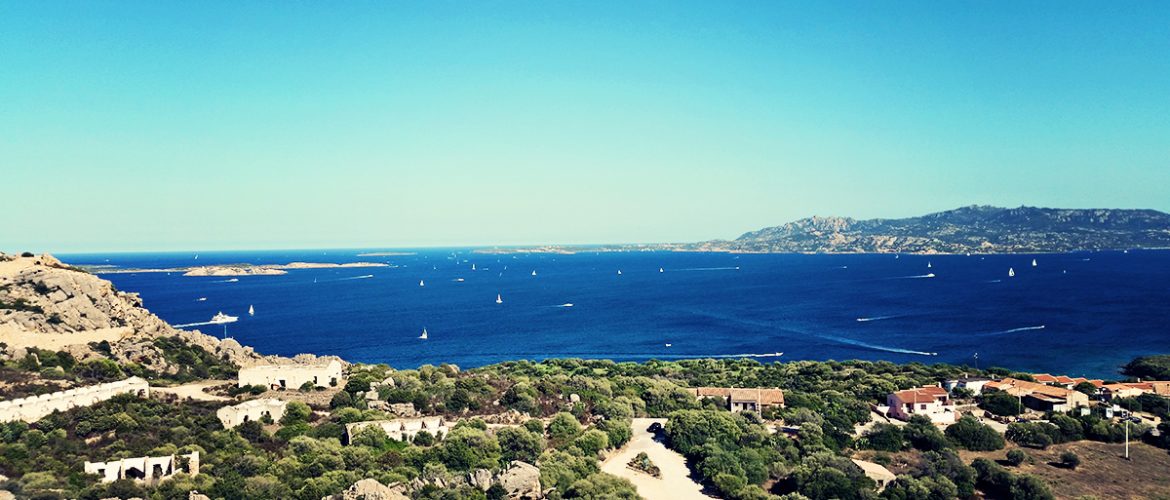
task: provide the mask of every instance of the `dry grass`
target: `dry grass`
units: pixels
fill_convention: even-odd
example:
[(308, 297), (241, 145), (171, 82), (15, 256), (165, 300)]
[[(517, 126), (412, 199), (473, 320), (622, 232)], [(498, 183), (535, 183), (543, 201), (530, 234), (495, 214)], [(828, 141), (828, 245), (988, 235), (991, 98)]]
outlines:
[[(1033, 460), (1018, 467), (1013, 467), (1002, 462), (1010, 471), (1035, 475), (1047, 483), (1058, 498), (1141, 499), (1170, 499), (1170, 452), (1140, 443), (1130, 443), (1130, 460), (1124, 459), (1124, 444), (1114, 444), (1089, 441), (1080, 441), (1051, 446), (1047, 450), (1023, 449)], [(968, 463), (978, 457), (1003, 461), (1007, 451), (1016, 447), (1010, 443), (1008, 449), (992, 452), (960, 452), (961, 457)], [(1058, 466), (1060, 453), (1073, 450), (1080, 457), (1081, 464), (1075, 471)]]

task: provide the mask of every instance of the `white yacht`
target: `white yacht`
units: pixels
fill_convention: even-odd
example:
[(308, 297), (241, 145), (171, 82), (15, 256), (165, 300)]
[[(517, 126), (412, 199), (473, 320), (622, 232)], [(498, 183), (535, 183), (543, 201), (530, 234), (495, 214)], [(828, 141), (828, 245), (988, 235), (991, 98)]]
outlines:
[(225, 315), (222, 311), (215, 314), (212, 318), (209, 323), (214, 324), (224, 324), (238, 321), (239, 318), (236, 316)]
[(425, 327), (424, 328), (421, 334), (418, 338), (424, 340), (428, 339), (428, 333)]
[(1013, 268), (1009, 268), (1008, 275), (1010, 277), (1014, 277), (1015, 275), (1014, 269)]
[(501, 304), (503, 303), (502, 296), (499, 294), (497, 294), (496, 302), (497, 304)]
[(254, 306), (250, 304), (248, 312), (249, 316), (254, 316)]

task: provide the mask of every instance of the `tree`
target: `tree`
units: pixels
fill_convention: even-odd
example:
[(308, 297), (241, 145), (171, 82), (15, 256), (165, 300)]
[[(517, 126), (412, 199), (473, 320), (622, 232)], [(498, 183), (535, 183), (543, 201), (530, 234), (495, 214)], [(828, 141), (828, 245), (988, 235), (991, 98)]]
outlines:
[(1020, 400), (1017, 397), (1001, 391), (984, 392), (980, 403), (980, 407), (996, 415), (1005, 416), (1012, 416), (1019, 415), (1022, 409)]
[(589, 456), (595, 456), (603, 450), (609, 447), (608, 438), (608, 434), (596, 429), (589, 429), (582, 434), (573, 441), (573, 446), (581, 450), (584, 455)]
[(1075, 452), (1070, 451), (1066, 451), (1060, 454), (1060, 458), (1062, 465), (1070, 469), (1076, 469), (1080, 465), (1081, 461), (1079, 457)]
[(1005, 445), (1003, 437), (991, 427), (981, 423), (974, 417), (970, 415), (964, 415), (960, 420), (946, 429), (945, 435), (961, 447), (973, 451), (990, 451), (1002, 449)]
[(641, 498), (637, 493), (635, 487), (628, 480), (604, 473), (596, 473), (573, 482), (566, 492), (564, 498), (575, 499), (597, 500), (624, 499), (635, 500)]
[(1014, 479), (1009, 490), (1012, 500), (1053, 500), (1054, 497), (1045, 483), (1035, 476), (1029, 475), (1024, 475)]
[(1098, 390), (1096, 386), (1089, 382), (1081, 382), (1076, 384), (1073, 389), (1077, 391), (1087, 395), (1091, 397), (1096, 395)]
[(921, 415), (914, 415), (903, 429), (904, 434), (912, 446), (917, 449), (925, 451), (935, 451), (944, 449), (951, 446), (942, 432), (933, 423), (929, 418)]
[(591, 458), (576, 456), (560, 450), (549, 450), (542, 454), (536, 463), (540, 469), (540, 482), (544, 489), (555, 487), (559, 490), (565, 491), (576, 481), (599, 471), (597, 461)]
[(672, 413), (665, 427), (666, 433), (670, 439), (671, 447), (686, 455), (692, 454), (700, 450), (705, 443), (712, 441), (725, 447), (732, 447), (738, 442), (742, 432), (735, 419), (729, 412), (709, 410), (681, 410)]
[(496, 436), (501, 449), (501, 457), (503, 461), (508, 462), (518, 460), (531, 464), (535, 463), (543, 449), (543, 437), (533, 433), (522, 427), (505, 427), (496, 432)]
[(312, 412), (311, 408), (305, 403), (298, 401), (288, 402), (285, 412), (281, 419), (280, 424), (287, 425), (307, 422), (307, 421)]
[(500, 446), (496, 438), (488, 435), (482, 430), (469, 426), (452, 428), (439, 447), (438, 455), (440, 459), (448, 468), (459, 471), (465, 471), (475, 468), (484, 468), (493, 469), (498, 467), (501, 454)]
[(547, 428), (548, 435), (551, 442), (554, 447), (560, 447), (570, 442), (582, 433), (582, 427), (575, 416), (569, 413), (562, 412), (555, 415), (550, 421)]
[(866, 432), (864, 436), (870, 448), (875, 450), (893, 452), (901, 451), (907, 447), (907, 443), (901, 428), (895, 425), (886, 423), (876, 423), (873, 427)]

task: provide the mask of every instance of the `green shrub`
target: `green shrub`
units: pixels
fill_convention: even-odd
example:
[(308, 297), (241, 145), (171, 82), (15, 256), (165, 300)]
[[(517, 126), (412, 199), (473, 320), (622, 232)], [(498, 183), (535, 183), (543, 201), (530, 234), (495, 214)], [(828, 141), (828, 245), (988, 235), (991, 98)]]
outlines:
[(1019, 449), (1013, 449), (1008, 451), (1006, 455), (1006, 460), (1014, 466), (1019, 466), (1028, 459), (1027, 454), (1023, 451)]

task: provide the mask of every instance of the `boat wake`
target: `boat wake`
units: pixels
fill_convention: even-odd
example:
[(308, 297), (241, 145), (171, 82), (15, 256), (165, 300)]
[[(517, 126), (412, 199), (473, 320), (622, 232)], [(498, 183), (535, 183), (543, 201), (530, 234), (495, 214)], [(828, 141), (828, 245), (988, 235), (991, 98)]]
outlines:
[(1026, 331), (1042, 330), (1045, 329), (1045, 325), (1037, 325), (1035, 326), (1031, 326), (1015, 328), (1010, 329), (1001, 331), (991, 332), (990, 335), (994, 335), (1014, 333)]
[(926, 356), (938, 356), (937, 352), (928, 352), (920, 351), (876, 345), (851, 339), (840, 337), (822, 335), (821, 338), (857, 347), (881, 351), (906, 354), (912, 354)]
[(240, 280), (237, 278), (232, 278), (230, 279), (215, 281), (217, 283), (232, 283), (237, 282)]
[(890, 279), (925, 279), (934, 278), (937, 276), (933, 273), (928, 273), (928, 274), (908, 276), (889, 278)]
[(175, 328), (182, 328), (200, 326), (204, 326), (216, 324), (221, 324), (223, 323), (207, 321), (209, 322), (199, 322), (195, 323), (183, 324), (171, 325)]
[(888, 315), (886, 316), (864, 317), (855, 318), (857, 322), (867, 322), (878, 321), (897, 318), (904, 316), (902, 315)]
[(574, 307), (574, 303), (565, 303), (563, 304), (555, 305), (550, 307), (561, 308), (569, 308)]
[(375, 276), (373, 275), (360, 275), (362, 276), (347, 277), (338, 279), (338, 281), (352, 280), (373, 278)]
[(735, 270), (740, 270), (740, 266), (736, 266), (732, 267), (716, 267), (694, 268), (688, 268), (676, 269), (675, 271), (685, 272), (688, 271), (712, 271)]

